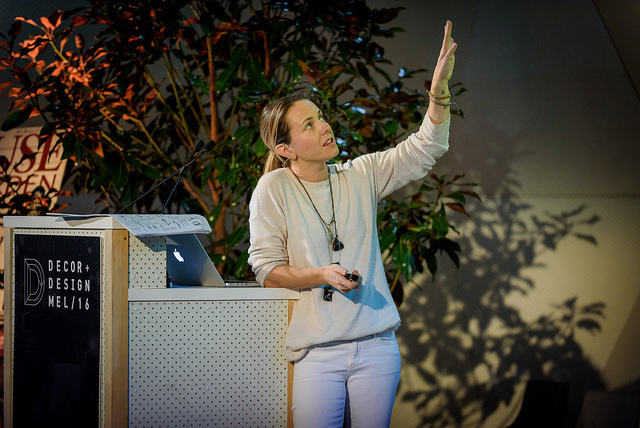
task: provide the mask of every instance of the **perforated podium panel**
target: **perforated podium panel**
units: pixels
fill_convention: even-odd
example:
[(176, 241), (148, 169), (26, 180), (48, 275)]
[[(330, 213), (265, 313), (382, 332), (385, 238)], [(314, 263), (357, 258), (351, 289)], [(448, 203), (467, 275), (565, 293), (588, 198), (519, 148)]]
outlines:
[(287, 427), (287, 362), (283, 354), (284, 336), (287, 326), (288, 300), (246, 301), (175, 301), (129, 302), (129, 309), (129, 427)]
[(131, 236), (129, 246), (129, 277), (128, 310), (129, 330), (128, 427), (245, 427), (278, 428), (290, 426), (288, 419), (288, 363), (284, 354), (284, 341), (288, 323), (289, 301), (298, 297), (297, 293), (286, 290), (255, 288), (220, 288), (214, 287), (166, 288), (165, 267), (165, 237), (138, 238)]

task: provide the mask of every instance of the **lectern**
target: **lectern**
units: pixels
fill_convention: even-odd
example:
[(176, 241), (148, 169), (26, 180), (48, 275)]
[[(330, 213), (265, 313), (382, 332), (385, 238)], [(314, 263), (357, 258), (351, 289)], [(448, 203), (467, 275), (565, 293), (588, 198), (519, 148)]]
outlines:
[(290, 370), (283, 351), (290, 307), (299, 293), (282, 289), (215, 287), (167, 288), (166, 265), (166, 235), (210, 231), (204, 217), (188, 215), (131, 215), (84, 217), (5, 217), (5, 322), (4, 427), (166, 427), (170, 426), (271, 427), (291, 426), (290, 407)]

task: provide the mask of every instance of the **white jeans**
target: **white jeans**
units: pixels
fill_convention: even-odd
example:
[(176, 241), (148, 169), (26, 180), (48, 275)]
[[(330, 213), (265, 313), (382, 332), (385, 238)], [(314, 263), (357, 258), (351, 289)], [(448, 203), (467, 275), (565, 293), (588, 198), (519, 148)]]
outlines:
[(304, 358), (294, 364), (292, 407), (295, 428), (342, 428), (345, 420), (346, 426), (367, 428), (382, 427), (389, 427), (393, 405), (400, 375), (401, 358), (394, 332), (387, 332), (351, 341), (332, 342), (312, 347)]

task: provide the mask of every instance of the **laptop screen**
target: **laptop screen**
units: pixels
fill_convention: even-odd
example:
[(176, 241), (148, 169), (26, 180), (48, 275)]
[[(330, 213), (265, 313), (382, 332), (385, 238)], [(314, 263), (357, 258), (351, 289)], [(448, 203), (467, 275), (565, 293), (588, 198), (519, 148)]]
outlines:
[(180, 235), (171, 235), (167, 236), (166, 252), (167, 256), (167, 271), (169, 278), (170, 287), (200, 286), (221, 287), (259, 287), (259, 284), (255, 281), (233, 280), (225, 281), (218, 272), (200, 241), (195, 234), (184, 234)]
[(169, 277), (169, 281), (172, 286), (213, 286), (224, 287), (225, 283), (209, 257), (201, 243), (195, 234), (185, 234), (181, 235), (173, 235), (167, 236), (167, 243), (166, 247), (167, 255), (167, 272)]

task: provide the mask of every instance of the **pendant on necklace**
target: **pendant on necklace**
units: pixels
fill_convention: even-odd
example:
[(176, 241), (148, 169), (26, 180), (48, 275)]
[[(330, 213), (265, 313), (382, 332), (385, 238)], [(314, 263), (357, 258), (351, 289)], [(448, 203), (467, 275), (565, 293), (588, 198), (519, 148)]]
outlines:
[(331, 241), (331, 244), (333, 251), (341, 251), (343, 248), (344, 250), (344, 245), (337, 237), (333, 237)]

